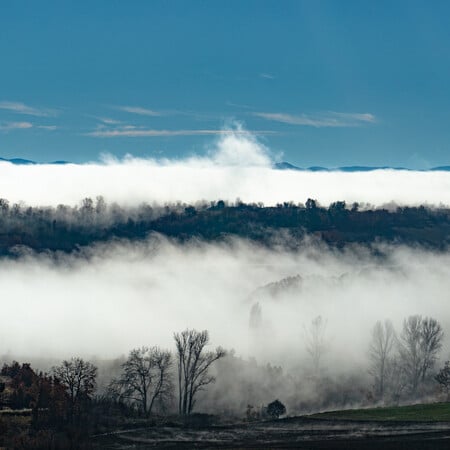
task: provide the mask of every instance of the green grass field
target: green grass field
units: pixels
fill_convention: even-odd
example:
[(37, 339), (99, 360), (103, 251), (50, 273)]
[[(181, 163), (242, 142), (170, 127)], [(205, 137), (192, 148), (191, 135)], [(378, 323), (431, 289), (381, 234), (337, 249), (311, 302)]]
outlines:
[(402, 421), (446, 421), (450, 422), (450, 402), (445, 403), (421, 404), (407, 406), (393, 407), (384, 407), (365, 409), (358, 409), (334, 411), (311, 415), (307, 417), (322, 419), (357, 420)]

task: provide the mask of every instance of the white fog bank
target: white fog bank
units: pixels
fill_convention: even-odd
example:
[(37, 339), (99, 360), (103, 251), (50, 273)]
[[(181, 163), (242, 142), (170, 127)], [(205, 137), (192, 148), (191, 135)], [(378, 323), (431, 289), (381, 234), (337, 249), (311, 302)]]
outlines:
[[(114, 357), (126, 353), (132, 348), (143, 345), (173, 348), (172, 333), (186, 328), (209, 329), (213, 344), (235, 349), (239, 355), (257, 357), (259, 361), (268, 361), (286, 366), (298, 364), (306, 356), (303, 329), (319, 314), (327, 321), (326, 338), (329, 346), (327, 358), (337, 361), (345, 359), (346, 366), (365, 361), (371, 328), (376, 321), (390, 318), (399, 330), (404, 318), (413, 314), (431, 315), (440, 321), (446, 333), (445, 358), (450, 330), (450, 255), (446, 253), (433, 253), (405, 247), (382, 247), (388, 256), (382, 262), (361, 248), (337, 252), (306, 243), (300, 250), (292, 252), (262, 248), (243, 241), (234, 241), (228, 244), (212, 244), (200, 243), (181, 246), (159, 238), (150, 238), (147, 242), (139, 244), (102, 244), (87, 250), (88, 258), (71, 255), (60, 256), (57, 260), (45, 255), (34, 255), (0, 261), (0, 279), (4, 309), (0, 338), (1, 345), (0, 354), (8, 355), (69, 357), (75, 355)], [(266, 285), (299, 274), (302, 282), (293, 289), (282, 290), (274, 297), (256, 289)], [(256, 301), (261, 305), (262, 318), (259, 329), (250, 329), (250, 310)]]
[(82, 198), (103, 195), (107, 201), (131, 206), (144, 202), (152, 203), (181, 202), (192, 203), (202, 200), (215, 201), (219, 199), (234, 201), (238, 198), (245, 202), (262, 202), (268, 206), (288, 201), (304, 202), (309, 198), (317, 199), (324, 207), (337, 200), (344, 200), (348, 203), (358, 202), (378, 206), (393, 202), (402, 205), (450, 205), (450, 172), (430, 172), (387, 170), (348, 173), (342, 172), (315, 172), (272, 169), (275, 156), (252, 135), (237, 132), (224, 135), (204, 157), (192, 157), (181, 160), (163, 160), (126, 158), (120, 161), (106, 157), (102, 163), (55, 165), (15, 165), (5, 162), (0, 163), (0, 196), (14, 203), (22, 202), (34, 206), (65, 204), (76, 205)]

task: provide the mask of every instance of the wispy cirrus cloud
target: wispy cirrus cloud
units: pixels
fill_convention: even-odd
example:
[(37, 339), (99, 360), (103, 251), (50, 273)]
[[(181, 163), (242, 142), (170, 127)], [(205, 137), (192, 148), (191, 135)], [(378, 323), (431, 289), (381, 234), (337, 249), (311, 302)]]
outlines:
[(275, 76), (269, 73), (261, 73), (259, 74), (260, 78), (269, 79), (275, 79)]
[[(114, 109), (120, 111), (132, 114), (149, 117), (158, 117), (181, 116), (191, 118), (197, 120), (220, 120), (224, 117), (222, 114), (215, 112), (216, 113), (206, 112), (200, 112), (192, 110), (169, 109), (159, 110), (155, 110), (146, 108), (139, 106), (113, 106)], [(100, 117), (95, 117), (99, 120), (106, 124), (115, 124), (112, 121), (108, 122)], [(116, 121), (116, 123), (122, 123), (125, 121)]]
[(51, 131), (53, 131), (59, 128), (55, 125), (37, 125), (36, 128)]
[(318, 128), (325, 127), (357, 127), (366, 124), (372, 124), (377, 122), (376, 118), (373, 114), (367, 113), (350, 113), (329, 111), (329, 112), (314, 114), (305, 114), (295, 115), (284, 113), (255, 112), (253, 115), (267, 120), (274, 121), (287, 124), (303, 126), (309, 126)]
[(142, 107), (138, 106), (118, 106), (114, 108), (124, 112), (140, 115), (149, 116), (159, 116), (164, 114), (162, 113), (157, 111)]
[(91, 115), (87, 115), (87, 117), (89, 117), (95, 119), (99, 121), (103, 124), (108, 125), (118, 125), (122, 123), (122, 121), (108, 117)]
[(34, 116), (39, 117), (46, 117), (53, 116), (57, 115), (58, 111), (56, 110), (44, 108), (38, 108), (27, 105), (21, 102), (5, 101), (0, 101), (0, 109), (8, 111), (14, 113)]
[(37, 125), (27, 121), (22, 121), (18, 122), (6, 122), (0, 123), (0, 131), (6, 132), (16, 130), (36, 129), (40, 129), (50, 131), (56, 130), (58, 127), (54, 125)]
[(33, 127), (33, 124), (29, 122), (21, 121), (23, 122), (10, 122), (0, 123), (0, 130), (3, 131), (9, 131), (23, 129), (28, 129)]
[(243, 135), (261, 135), (274, 134), (274, 132), (265, 130), (258, 131), (213, 129), (196, 129), (192, 130), (188, 129), (172, 130), (143, 129), (132, 126), (127, 126), (119, 129), (107, 129), (101, 128), (85, 134), (88, 136), (103, 138), (132, 137), (160, 137), (183, 136), (197, 136), (220, 135), (238, 134)]

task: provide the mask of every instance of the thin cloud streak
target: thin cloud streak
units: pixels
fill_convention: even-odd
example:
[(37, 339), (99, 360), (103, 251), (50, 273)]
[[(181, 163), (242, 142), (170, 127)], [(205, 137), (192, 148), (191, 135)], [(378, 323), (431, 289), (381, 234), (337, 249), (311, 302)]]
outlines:
[(53, 131), (57, 129), (58, 127), (54, 125), (36, 125), (30, 122), (24, 121), (20, 121), (22, 122), (8, 122), (1, 124), (0, 125), (0, 131), (7, 131), (5, 132), (16, 130), (36, 129), (40, 129), (49, 131)]
[(275, 132), (264, 130), (259, 131), (251, 130), (253, 131), (243, 130), (220, 130), (214, 129), (208, 130), (204, 129), (194, 130), (166, 130), (144, 129), (136, 129), (132, 127), (113, 130), (105, 130), (101, 129), (86, 134), (87, 136), (104, 138), (127, 137), (163, 137), (178, 136), (227, 135), (233, 134), (244, 135), (263, 135), (274, 134)]
[(43, 129), (44, 130), (53, 131), (59, 128), (55, 125), (39, 125), (35, 128)]
[(33, 124), (29, 122), (9, 122), (0, 125), (0, 130), (4, 131), (8, 131), (22, 129), (28, 129), (33, 127)]
[(129, 113), (140, 115), (149, 116), (160, 116), (163, 114), (160, 112), (148, 109), (143, 107), (137, 106), (117, 106), (116, 109)]
[(29, 115), (39, 117), (44, 117), (53, 116), (57, 114), (57, 110), (35, 108), (20, 102), (0, 101), (0, 109), (19, 114)]
[(118, 125), (122, 123), (120, 120), (115, 119), (107, 117), (89, 116), (107, 125)]
[[(124, 112), (144, 116), (156, 117), (165, 116), (184, 116), (191, 117), (199, 119), (206, 119), (217, 118), (217, 115), (214, 115), (202, 113), (198, 113), (193, 111), (171, 110), (167, 110), (157, 111), (142, 107), (138, 106), (119, 106), (114, 108)], [(109, 123), (108, 122), (101, 120), (105, 123)]]
[(299, 115), (295, 115), (284, 113), (275, 113), (259, 112), (253, 113), (253, 115), (267, 120), (293, 125), (308, 126), (319, 128), (326, 127), (355, 127), (363, 125), (376, 123), (376, 119), (374, 115), (369, 113), (351, 113), (335, 112), (331, 111), (331, 112), (313, 115), (303, 114)]

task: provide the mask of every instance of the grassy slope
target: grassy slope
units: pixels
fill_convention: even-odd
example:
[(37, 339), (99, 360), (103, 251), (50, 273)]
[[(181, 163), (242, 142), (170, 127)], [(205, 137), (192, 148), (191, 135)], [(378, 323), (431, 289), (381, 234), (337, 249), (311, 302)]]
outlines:
[(450, 403), (435, 403), (431, 404), (420, 404), (407, 406), (393, 407), (385, 407), (366, 409), (356, 409), (350, 410), (334, 411), (311, 415), (310, 418), (325, 419), (356, 420), (410, 421), (450, 421)]

